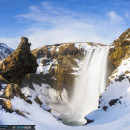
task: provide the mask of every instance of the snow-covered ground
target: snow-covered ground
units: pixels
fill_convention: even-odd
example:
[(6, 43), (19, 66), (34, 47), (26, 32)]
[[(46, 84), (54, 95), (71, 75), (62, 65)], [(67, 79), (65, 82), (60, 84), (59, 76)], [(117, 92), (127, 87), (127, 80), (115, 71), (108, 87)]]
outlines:
[(24, 101), (19, 98), (17, 98), (15, 97), (12, 101), (13, 107), (14, 109), (18, 109), (22, 111), (26, 116), (27, 118), (21, 116), (15, 113), (16, 112), (11, 113), (7, 113), (3, 110), (0, 110), (0, 124), (6, 125), (8, 124), (13, 125), (24, 125), (22, 124), (31, 125), (36, 125), (36, 129), (39, 130), (80, 130), (105, 130), (103, 129), (110, 130), (129, 130), (130, 128), (130, 107), (118, 108), (119, 107), (112, 108), (108, 111), (96, 111), (91, 114), (91, 116), (95, 118), (95, 122), (91, 124), (89, 124), (85, 126), (80, 126), (76, 127), (72, 126), (67, 126), (56, 120), (50, 113), (43, 110), (39, 105), (34, 102), (33, 103), (32, 105), (24, 102)]
[(25, 96), (32, 100), (33, 99), (37, 96), (38, 96), (38, 97), (42, 102), (43, 103), (54, 102), (59, 101), (63, 100), (62, 101), (66, 102), (68, 101), (68, 97), (67, 92), (64, 88), (62, 92), (61, 91), (61, 96), (59, 92), (60, 91), (57, 91), (49, 86), (48, 84), (42, 84), (41, 86), (34, 84), (33, 85), (35, 90), (30, 89), (32, 88), (26, 87), (22, 88), (22, 92), (23, 92)]

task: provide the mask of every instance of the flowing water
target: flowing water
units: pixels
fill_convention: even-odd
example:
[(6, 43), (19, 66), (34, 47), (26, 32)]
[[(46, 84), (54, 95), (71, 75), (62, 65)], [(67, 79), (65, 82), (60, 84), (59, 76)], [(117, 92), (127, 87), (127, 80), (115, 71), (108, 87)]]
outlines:
[(62, 105), (62, 112), (60, 112), (62, 118), (62, 122), (65, 124), (70, 125), (82, 125), (86, 123), (86, 121), (84, 118), (86, 115), (94, 110), (96, 110), (98, 106), (98, 102), (100, 94), (104, 92), (106, 87), (107, 71), (107, 60), (109, 47), (98, 47), (88, 50), (82, 66), (81, 68), (81, 72), (76, 82), (75, 83), (74, 91), (72, 97), (70, 101), (67, 105)]

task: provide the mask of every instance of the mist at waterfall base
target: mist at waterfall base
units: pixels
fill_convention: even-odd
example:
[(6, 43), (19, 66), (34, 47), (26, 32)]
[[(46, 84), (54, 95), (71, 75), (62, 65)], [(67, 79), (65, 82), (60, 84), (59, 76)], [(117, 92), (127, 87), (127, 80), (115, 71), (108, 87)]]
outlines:
[(62, 122), (67, 125), (76, 126), (78, 126), (83, 125), (87, 123), (87, 121), (85, 118), (86, 115), (94, 110), (96, 110), (98, 107), (98, 103), (100, 94), (104, 92), (106, 87), (107, 75), (107, 67), (108, 53), (109, 47), (105, 46), (106, 47), (95, 47), (88, 50), (84, 59), (83, 64), (81, 67), (81, 71), (80, 74), (75, 82), (75, 84), (73, 92), (72, 97), (68, 103), (62, 103), (64, 102), (58, 103), (54, 103), (50, 104), (50, 107), (58, 113), (59, 113), (62, 119)]

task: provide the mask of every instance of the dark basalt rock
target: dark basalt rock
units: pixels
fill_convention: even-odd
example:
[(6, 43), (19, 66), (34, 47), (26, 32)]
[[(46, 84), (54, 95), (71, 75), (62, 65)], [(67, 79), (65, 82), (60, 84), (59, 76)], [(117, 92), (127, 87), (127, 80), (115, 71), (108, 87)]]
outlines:
[(118, 100), (120, 104), (121, 102), (120, 103), (119, 98), (116, 99), (114, 99), (109, 102), (110, 107), (111, 106), (116, 104)]
[(117, 79), (116, 77), (115, 81), (119, 81), (120, 83), (124, 78), (125, 80), (125, 74), (120, 75)]
[(105, 111), (109, 108), (107, 106), (103, 106), (103, 110)]
[(94, 122), (94, 120), (87, 119), (87, 124)]
[(28, 43), (28, 39), (25, 37), (21, 37), (21, 41), (17, 49), (9, 56), (5, 59), (4, 59), (0, 65), (0, 74), (3, 78), (11, 83), (21, 84), (22, 82), (22, 80), (26, 74), (33, 73), (35, 73), (37, 69), (38, 64), (37, 66), (35, 55), (34, 57), (30, 51), (30, 49), (31, 43)]
[(0, 84), (0, 89), (1, 91), (2, 87)]
[(84, 125), (82, 126), (84, 126), (93, 122), (95, 121), (90, 119), (89, 119), (85, 117), (85, 118), (87, 121), (88, 122)]
[(0, 99), (0, 105), (3, 105), (3, 101), (4, 100)]
[(36, 96), (35, 99), (34, 99), (37, 104), (42, 105), (42, 103), (38, 96)]

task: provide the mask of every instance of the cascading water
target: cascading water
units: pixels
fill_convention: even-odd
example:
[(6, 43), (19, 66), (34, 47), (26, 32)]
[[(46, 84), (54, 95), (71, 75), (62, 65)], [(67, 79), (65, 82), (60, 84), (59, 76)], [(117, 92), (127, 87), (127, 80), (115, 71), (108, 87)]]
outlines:
[(63, 105), (59, 105), (57, 109), (59, 112), (62, 118), (62, 122), (65, 124), (70, 125), (82, 125), (86, 123), (86, 121), (84, 118), (86, 115), (94, 110), (96, 110), (98, 106), (98, 102), (100, 94), (105, 91), (107, 78), (107, 60), (109, 47), (105, 46), (106, 47), (92, 47), (91, 49), (87, 50), (86, 56), (84, 60), (83, 64), (81, 67), (81, 72), (78, 78), (75, 83), (74, 90), (72, 97), (72, 98), (68, 104)]
[[(76, 124), (76, 122), (80, 122), (80, 125), (85, 123), (87, 121), (84, 119), (85, 115), (86, 115), (92, 111), (97, 109), (98, 105), (98, 102), (100, 94), (105, 91), (106, 85), (107, 66), (107, 60), (109, 47), (96, 47), (87, 51), (87, 53), (82, 66), (80, 75), (77, 80), (75, 84), (74, 91), (72, 98), (69, 104), (71, 112), (67, 114), (66, 115), (64, 121), (65, 124), (69, 124), (70, 122), (70, 125)], [(67, 119), (69, 115), (72, 118)]]

